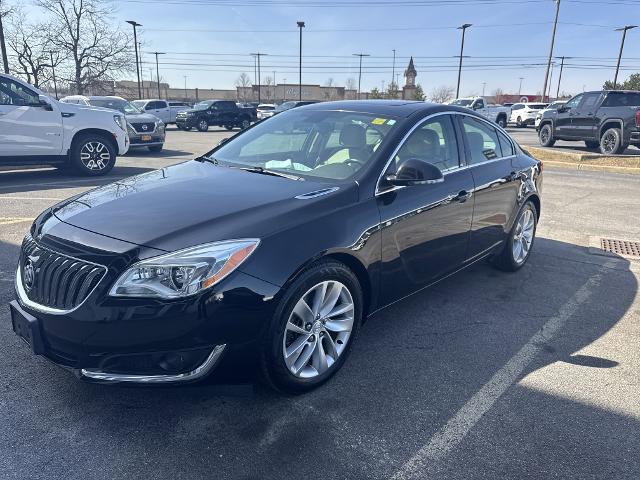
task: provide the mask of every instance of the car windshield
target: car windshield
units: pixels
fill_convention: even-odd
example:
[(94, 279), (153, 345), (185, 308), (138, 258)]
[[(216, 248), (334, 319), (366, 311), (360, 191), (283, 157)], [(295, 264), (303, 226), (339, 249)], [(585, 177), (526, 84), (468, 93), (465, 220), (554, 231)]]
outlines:
[(560, 102), (554, 102), (550, 104), (547, 108), (550, 109), (556, 109), (561, 106), (565, 104), (567, 102), (562, 101)]
[(198, 110), (206, 110), (211, 106), (213, 102), (209, 101), (201, 101), (203, 102), (199, 102), (194, 105), (193, 109)]
[(275, 107), (271, 105), (262, 105), (257, 108), (257, 109), (261, 111), (271, 111), (275, 109)]
[(468, 106), (472, 104), (473, 102), (473, 100), (469, 99), (459, 99), (452, 102), (451, 105), (460, 106)]
[(92, 106), (106, 108), (119, 111), (125, 114), (137, 114), (142, 112), (129, 102), (125, 100), (119, 99), (92, 99), (88, 101)]
[(142, 111), (143, 110), (146, 103), (144, 100), (136, 100), (131, 102), (131, 104), (137, 108)]
[(379, 146), (395, 127), (397, 120), (391, 116), (339, 111), (323, 111), (300, 109), (295, 109), (274, 117), (267, 122), (260, 123), (249, 130), (228, 141), (205, 158), (225, 166), (253, 168), (293, 174), (301, 178), (310, 177), (322, 180), (341, 180), (351, 178), (370, 163)]
[(296, 102), (291, 101), (289, 102), (285, 102), (277, 106), (275, 110), (279, 112), (280, 112), (291, 109), (292, 108), (295, 106)]

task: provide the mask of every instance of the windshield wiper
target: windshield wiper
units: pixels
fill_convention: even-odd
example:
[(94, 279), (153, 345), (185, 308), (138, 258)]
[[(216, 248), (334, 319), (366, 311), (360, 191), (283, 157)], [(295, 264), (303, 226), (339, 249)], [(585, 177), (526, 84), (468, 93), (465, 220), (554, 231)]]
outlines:
[(301, 181), (304, 180), (303, 178), (298, 176), (277, 171), (267, 169), (258, 166), (254, 167), (236, 167), (234, 166), (230, 168), (237, 168), (248, 172), (261, 174), (281, 177), (293, 180)]
[(213, 157), (208, 157), (204, 155), (197, 157), (193, 160), (200, 161), (204, 161), (209, 162), (215, 165), (219, 165), (219, 161)]

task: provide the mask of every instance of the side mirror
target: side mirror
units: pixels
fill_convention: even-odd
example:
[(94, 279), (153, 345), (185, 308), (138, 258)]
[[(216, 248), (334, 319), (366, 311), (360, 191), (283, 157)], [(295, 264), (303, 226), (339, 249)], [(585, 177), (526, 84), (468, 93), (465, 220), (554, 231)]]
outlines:
[(395, 175), (386, 175), (385, 180), (390, 184), (396, 186), (409, 186), (441, 183), (444, 182), (444, 177), (440, 169), (431, 164), (416, 158), (411, 158), (402, 163)]
[(564, 113), (568, 111), (569, 109), (570, 108), (565, 106), (561, 106), (557, 108), (557, 112), (560, 113)]

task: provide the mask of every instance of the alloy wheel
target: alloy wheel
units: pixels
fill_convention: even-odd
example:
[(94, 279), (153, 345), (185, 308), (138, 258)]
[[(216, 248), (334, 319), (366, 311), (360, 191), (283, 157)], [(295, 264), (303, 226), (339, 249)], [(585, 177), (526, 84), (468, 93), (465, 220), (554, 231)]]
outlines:
[(615, 149), (615, 147), (617, 139), (614, 133), (606, 133), (602, 140), (602, 146), (604, 153), (608, 153), (606, 154), (612, 153)]
[(550, 130), (551, 129), (546, 126), (544, 126), (540, 132), (540, 139), (542, 144), (546, 144), (548, 141), (550, 137)]
[(533, 240), (535, 225), (535, 220), (533, 211), (528, 207), (519, 218), (514, 233), (512, 252), (513, 258), (516, 264), (520, 265), (525, 261), (529, 253)]
[(80, 159), (83, 165), (89, 170), (102, 170), (108, 166), (111, 156), (109, 150), (105, 144), (99, 141), (94, 140), (84, 144), (80, 151)]
[(309, 289), (296, 303), (286, 325), (283, 338), (283, 355), (286, 366), (293, 375), (300, 378), (313, 378), (327, 371), (344, 351), (350, 338), (353, 329), (355, 309), (352, 295), (346, 286), (338, 281), (331, 280), (322, 282)]

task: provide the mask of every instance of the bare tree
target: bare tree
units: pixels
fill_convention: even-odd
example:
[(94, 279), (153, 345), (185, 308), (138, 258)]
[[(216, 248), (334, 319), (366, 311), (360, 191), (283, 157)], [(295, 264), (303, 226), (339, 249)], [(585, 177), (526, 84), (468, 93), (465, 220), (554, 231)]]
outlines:
[(273, 98), (275, 98), (275, 87), (273, 78), (269, 76), (266, 76), (263, 80), (263, 85), (265, 88), (265, 96), (267, 100), (271, 100), (273, 93)]
[(83, 94), (90, 87), (103, 81), (112, 81), (116, 75), (133, 69), (132, 42), (124, 32), (109, 22), (113, 6), (110, 1), (90, 0), (35, 0), (37, 4), (53, 15), (49, 38), (69, 63), (68, 79), (78, 94)]
[(355, 79), (356, 78), (351, 77), (346, 80), (346, 89), (349, 90), (356, 90), (357, 88), (357, 83)]
[(246, 103), (248, 96), (248, 90), (251, 85), (251, 79), (247, 74), (243, 72), (239, 76), (236, 80), (235, 84), (239, 89), (240, 100)]
[(328, 78), (324, 85), (327, 87), (334, 87), (335, 85), (334, 79), (332, 77)]
[(443, 85), (442, 86), (436, 87), (432, 90), (430, 96), (430, 100), (435, 103), (444, 103), (454, 98), (455, 88)]
[(494, 98), (495, 103), (500, 104), (502, 104), (505, 99), (505, 95), (503, 90), (501, 88), (497, 88), (491, 93)]

